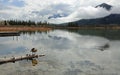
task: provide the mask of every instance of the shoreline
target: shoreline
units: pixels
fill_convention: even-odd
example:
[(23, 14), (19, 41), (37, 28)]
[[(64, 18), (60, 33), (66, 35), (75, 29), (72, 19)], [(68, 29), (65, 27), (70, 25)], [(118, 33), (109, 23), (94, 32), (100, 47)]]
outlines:
[(49, 31), (53, 29), (49, 27), (44, 27), (30, 26), (0, 26), (0, 32), (13, 32), (26, 31), (43, 31), (44, 32), (45, 31)]
[(50, 27), (46, 26), (47, 27), (43, 26), (45, 27), (35, 26), (0, 26), (0, 32), (13, 32), (26, 31), (43, 31), (43, 32), (52, 30), (57, 29), (77, 29), (75, 30), (79, 29), (84, 30), (82, 29), (86, 30), (90, 29), (95, 30), (119, 30), (120, 28), (120, 26), (104, 27), (100, 26), (102, 27), (59, 27), (61, 26), (57, 27), (53, 27), (49, 26)]
[(99, 27), (88, 27), (82, 26), (84, 27), (54, 27), (54, 29), (79, 29), (83, 30), (84, 28), (84, 30), (89, 29), (98, 30), (96, 29), (101, 30), (119, 30), (120, 28), (120, 26), (107, 27), (101, 27), (103, 26)]

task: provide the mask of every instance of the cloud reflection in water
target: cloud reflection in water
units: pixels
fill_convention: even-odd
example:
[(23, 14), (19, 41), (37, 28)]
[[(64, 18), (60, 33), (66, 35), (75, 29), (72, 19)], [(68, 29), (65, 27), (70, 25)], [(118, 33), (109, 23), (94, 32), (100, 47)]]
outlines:
[[(120, 69), (119, 65), (120, 61), (119, 59), (120, 55), (119, 56), (120, 50), (120, 41), (110, 41), (107, 39), (101, 37), (91, 36), (85, 36), (79, 35), (75, 33), (71, 33), (66, 31), (57, 30), (46, 33), (37, 33), (30, 35), (26, 34), (22, 34), (18, 39), (18, 41), (14, 40), (13, 41), (11, 36), (11, 38), (0, 38), (0, 53), (4, 53), (1, 57), (8, 54), (11, 55), (19, 56), (24, 55), (29, 52), (30, 49), (34, 47), (38, 49), (40, 51), (37, 53), (41, 54), (45, 54), (47, 56), (39, 58), (40, 63), (36, 66), (35, 67), (31, 66), (31, 62), (23, 61), (17, 62), (14, 64), (12, 63), (8, 64), (0, 65), (0, 71), (1, 75), (119, 75), (120, 73), (119, 71)], [(110, 48), (107, 50), (103, 51), (103, 52), (97, 49), (96, 47), (104, 45), (104, 44), (108, 43), (110, 44)]]

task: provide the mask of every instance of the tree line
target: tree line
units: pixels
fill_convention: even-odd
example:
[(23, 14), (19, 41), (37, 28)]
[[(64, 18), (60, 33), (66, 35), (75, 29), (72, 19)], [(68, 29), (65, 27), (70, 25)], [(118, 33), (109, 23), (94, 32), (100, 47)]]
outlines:
[(27, 20), (29, 21), (21, 20), (4, 20), (2, 25), (9, 26), (45, 26), (58, 27), (64, 26), (65, 27), (79, 27), (79, 26), (77, 23), (71, 22), (68, 23), (64, 25), (59, 24), (61, 25), (54, 24), (50, 24), (46, 21), (42, 22), (43, 21), (34, 22), (36, 21)]
[[(4, 25), (18, 26), (20, 25), (21, 26), (55, 26), (53, 27), (59, 26), (63, 26), (63, 25), (50, 24), (46, 21), (42, 22), (43, 21), (34, 22), (36, 21), (27, 20), (29, 21), (19, 20), (4, 20)], [(73, 22), (69, 22), (69, 23), (66, 24), (68, 25), (64, 25), (67, 27), (78, 27), (79, 25), (78, 24)]]
[(4, 25), (19, 26), (19, 25), (24, 26), (48, 26), (50, 24), (46, 21), (42, 22), (41, 21), (37, 22), (29, 20), (27, 21), (22, 20), (24, 21), (20, 20), (4, 20)]

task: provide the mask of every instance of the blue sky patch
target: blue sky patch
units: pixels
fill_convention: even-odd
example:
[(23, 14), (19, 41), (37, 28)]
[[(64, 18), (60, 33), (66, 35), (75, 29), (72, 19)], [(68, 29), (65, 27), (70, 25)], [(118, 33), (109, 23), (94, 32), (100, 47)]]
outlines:
[(23, 7), (24, 6), (24, 2), (23, 1), (15, 0), (14, 0), (11, 2), (8, 0), (4, 0), (0, 1), (0, 3), (7, 6), (10, 5), (19, 7)]

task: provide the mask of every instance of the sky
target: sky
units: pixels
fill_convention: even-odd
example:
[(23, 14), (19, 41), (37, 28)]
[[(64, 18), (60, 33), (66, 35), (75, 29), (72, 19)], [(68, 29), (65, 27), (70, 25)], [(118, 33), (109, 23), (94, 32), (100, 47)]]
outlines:
[[(118, 10), (120, 5), (120, 0), (86, 0), (88, 1), (84, 0), (0, 0), (0, 18), (1, 20), (10, 19), (25, 20), (42, 21), (47, 21), (51, 23), (62, 23), (74, 21), (82, 19), (97, 18), (103, 17), (108, 15), (112, 13), (119, 13), (120, 11)], [(101, 3), (106, 3), (111, 5), (115, 7), (110, 11), (108, 11), (103, 8), (96, 8), (94, 7), (100, 4), (103, 4)], [(63, 17), (48, 19), (48, 17), (55, 15), (58, 14), (62, 16)]]

